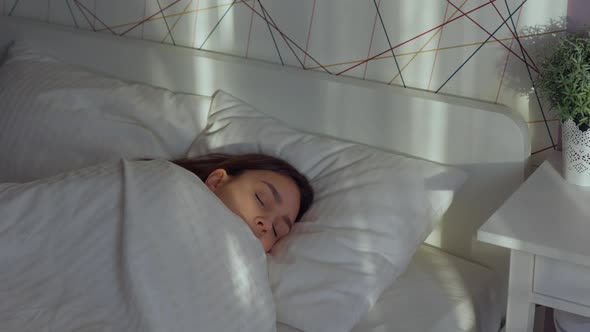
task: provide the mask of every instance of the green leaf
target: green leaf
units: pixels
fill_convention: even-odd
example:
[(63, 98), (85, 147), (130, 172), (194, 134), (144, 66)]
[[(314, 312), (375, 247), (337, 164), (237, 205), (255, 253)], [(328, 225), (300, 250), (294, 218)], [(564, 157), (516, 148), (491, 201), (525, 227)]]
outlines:
[(535, 85), (543, 98), (551, 103), (557, 116), (561, 119), (571, 118), (582, 113), (584, 121), (590, 123), (590, 32), (568, 34), (556, 43), (549, 45), (553, 50), (540, 59), (540, 72), (535, 81)]

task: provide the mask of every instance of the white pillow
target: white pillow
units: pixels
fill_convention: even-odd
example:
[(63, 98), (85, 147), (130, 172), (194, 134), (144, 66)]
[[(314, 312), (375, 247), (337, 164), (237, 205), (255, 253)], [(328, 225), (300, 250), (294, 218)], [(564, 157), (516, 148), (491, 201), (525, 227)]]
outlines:
[(211, 97), (175, 93), (162, 89), (139, 84), (133, 84), (110, 78), (62, 63), (37, 51), (26, 42), (17, 41), (9, 49), (6, 60), (0, 69), (0, 182), (24, 182), (105, 161), (123, 158), (161, 158), (170, 159), (183, 157), (198, 133), (204, 126)]
[(462, 170), (402, 156), (362, 145), (306, 133), (290, 128), (281, 122), (258, 111), (254, 107), (220, 90), (213, 96), (206, 128), (196, 139), (187, 156), (192, 157), (213, 152), (236, 154), (258, 152), (279, 157), (291, 163), (309, 178), (316, 192), (316, 198), (312, 207), (300, 223), (296, 224), (289, 236), (275, 245), (269, 256), (269, 273), (277, 310), (277, 320), (307, 332), (320, 331), (349, 331), (392, 281), (403, 272), (415, 251), (450, 205), (454, 193), (468, 177)]

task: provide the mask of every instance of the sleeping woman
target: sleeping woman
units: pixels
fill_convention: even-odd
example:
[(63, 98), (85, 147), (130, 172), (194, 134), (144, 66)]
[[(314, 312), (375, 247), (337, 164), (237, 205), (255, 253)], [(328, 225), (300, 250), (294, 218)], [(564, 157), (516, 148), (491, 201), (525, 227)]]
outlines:
[(314, 193), (306, 178), (285, 161), (259, 154), (235, 155), (211, 154), (192, 160), (155, 160), (121, 161), (101, 164), (26, 183), (0, 184), (0, 331), (238, 331), (247, 332), (274, 331), (276, 315), (267, 270), (267, 253), (277, 241), (286, 236), (312, 203)]
[(308, 210), (313, 200), (314, 192), (306, 177), (285, 161), (270, 156), (259, 154), (229, 155), (225, 154), (210, 154), (194, 159), (188, 159), (172, 161), (177, 165), (182, 167), (197, 175), (216, 196), (224, 203), (226, 207), (243, 220), (262, 244), (267, 253), (276, 242), (287, 235), (295, 222), (299, 221), (304, 213)]

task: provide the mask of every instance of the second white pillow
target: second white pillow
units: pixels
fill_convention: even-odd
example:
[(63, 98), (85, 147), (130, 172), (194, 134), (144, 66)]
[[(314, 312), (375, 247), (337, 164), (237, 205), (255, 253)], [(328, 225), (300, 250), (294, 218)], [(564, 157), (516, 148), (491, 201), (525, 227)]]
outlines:
[(182, 158), (205, 123), (210, 97), (178, 93), (146, 85), (126, 82), (63, 63), (36, 49), (27, 42), (17, 41), (9, 49), (6, 60), (0, 68), (0, 182), (26, 182), (102, 162), (122, 158), (152, 158), (173, 159)]
[(253, 107), (223, 91), (218, 91), (213, 97), (206, 128), (197, 138), (188, 153), (188, 158), (213, 152), (236, 154), (245, 153), (263, 153), (284, 159), (308, 176), (316, 193), (315, 202), (301, 222), (296, 224), (289, 236), (275, 245), (269, 257), (269, 272), (279, 321), (305, 331), (339, 331), (350, 330), (392, 281), (403, 272), (419, 244), (423, 241), (450, 205), (454, 193), (467, 178), (462, 170), (402, 156), (362, 145), (294, 130), (277, 120), (258, 111)]

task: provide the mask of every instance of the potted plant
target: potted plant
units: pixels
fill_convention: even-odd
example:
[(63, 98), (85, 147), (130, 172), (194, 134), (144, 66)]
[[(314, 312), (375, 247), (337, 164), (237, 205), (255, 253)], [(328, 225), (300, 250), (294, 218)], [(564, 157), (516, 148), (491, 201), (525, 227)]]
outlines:
[(590, 31), (569, 34), (548, 46), (550, 53), (542, 58), (540, 65), (540, 74), (536, 82), (540, 94), (552, 104), (554, 113), (560, 118), (562, 124), (563, 170), (564, 176), (568, 182), (590, 187), (590, 129), (590, 78)]

